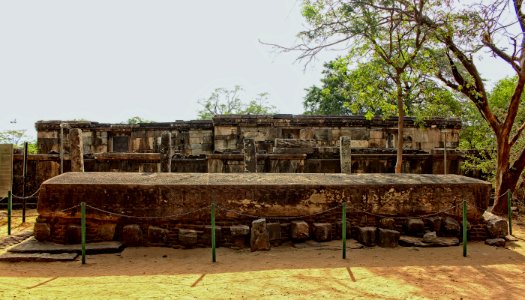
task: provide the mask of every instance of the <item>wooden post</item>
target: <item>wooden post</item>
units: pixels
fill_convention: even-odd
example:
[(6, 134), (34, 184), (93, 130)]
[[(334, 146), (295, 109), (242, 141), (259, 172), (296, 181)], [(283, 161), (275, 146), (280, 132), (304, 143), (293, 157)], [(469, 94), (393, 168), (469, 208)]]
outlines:
[(467, 255), (467, 212), (467, 203), (465, 199), (463, 202), (463, 222), (462, 226), (463, 240), (463, 256), (466, 257)]
[(11, 231), (12, 207), (12, 192), (10, 191), (8, 191), (8, 235), (11, 235)]
[(216, 233), (215, 216), (216, 204), (214, 203), (212, 203), (211, 210), (211, 232), (212, 252), (212, 262), (216, 262)]
[(512, 205), (511, 189), (507, 190), (508, 208), (508, 221), (509, 231), (509, 235), (512, 235), (512, 208), (511, 203)]

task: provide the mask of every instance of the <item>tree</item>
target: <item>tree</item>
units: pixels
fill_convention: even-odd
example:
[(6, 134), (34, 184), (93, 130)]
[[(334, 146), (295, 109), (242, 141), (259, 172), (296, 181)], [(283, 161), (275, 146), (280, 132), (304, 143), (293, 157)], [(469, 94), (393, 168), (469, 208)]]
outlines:
[(137, 116), (135, 116), (130, 118), (125, 122), (128, 124), (133, 124), (148, 123), (152, 123), (153, 121), (148, 120), (141, 118), (143, 117)]
[[(382, 60), (352, 63), (350, 56), (338, 58), (325, 64), (323, 72), (325, 76), (321, 81), (323, 85), (319, 87), (313, 86), (307, 90), (307, 94), (303, 103), (307, 114), (364, 115), (369, 119), (378, 116), (385, 118), (397, 114), (396, 99), (390, 95), (396, 95), (395, 85), (389, 78), (384, 76)], [(407, 92), (404, 99), (405, 109), (408, 115), (415, 116), (418, 120), (430, 117), (461, 117), (462, 107), (454, 94), (441, 86), (434, 80), (421, 74), (419, 81), (409, 87), (403, 87)]]
[[(487, 176), (487, 179), (495, 184), (497, 168), (497, 141), (494, 133), (488, 124), (479, 113), (476, 107), (473, 103), (468, 103), (467, 114), (461, 134), (461, 139), (460, 148), (468, 150), (473, 149), (477, 151), (472, 155), (467, 155), (467, 159), (464, 164), (464, 168), (468, 171), (476, 171), (481, 172)], [(507, 108), (517, 82), (517, 77), (508, 77), (497, 82), (497, 83), (488, 95), (488, 102), (495, 114), (500, 118), (504, 118)], [(512, 131), (515, 134), (519, 129), (517, 125), (525, 122), (525, 95), (522, 95), (521, 102)], [(511, 160), (514, 161), (519, 157), (521, 149), (525, 149), (525, 139), (519, 139), (514, 147), (511, 148), (510, 155)], [(524, 182), (525, 171), (522, 171), (521, 177), (518, 180), (517, 186), (523, 186)]]
[[(406, 111), (405, 99), (409, 99), (415, 86), (418, 85), (425, 73), (420, 71), (427, 60), (428, 53), (424, 47), (429, 35), (425, 26), (409, 17), (395, 12), (403, 9), (403, 5), (391, 0), (373, 1), (352, 0), (348, 1), (324, 0), (304, 1), (303, 10), (303, 15), (312, 28), (300, 33), (305, 43), (291, 49), (303, 51), (302, 58), (310, 58), (323, 49), (338, 44), (343, 44), (350, 49), (350, 55), (364, 61), (371, 62), (374, 70), (384, 82), (391, 82), (394, 88), (380, 97), (371, 98), (378, 101), (377, 106), (384, 108), (389, 107), (393, 100), (398, 117), (397, 152), (395, 172), (399, 174), (402, 170), (404, 119)], [(368, 89), (373, 93), (379, 90), (370, 85)], [(377, 9), (377, 5), (386, 6), (385, 10)], [(366, 73), (367, 69), (358, 69)]]
[(7, 130), (0, 132), (0, 143), (13, 144), (15, 148), (23, 148), (24, 142), (28, 142), (28, 153), (33, 154), (37, 154), (37, 148), (36, 141), (29, 139), (26, 135), (26, 130)]
[[(363, 30), (367, 36), (377, 36), (380, 42), (385, 37), (384, 32), (397, 32), (393, 35), (386, 35), (387, 41), (399, 41), (401, 45), (410, 45), (424, 56), (428, 55), (427, 64), (408, 64), (407, 66), (426, 74), (434, 76), (450, 89), (460, 93), (471, 101), (494, 133), (496, 141), (496, 197), (493, 212), (497, 214), (507, 214), (507, 204), (504, 197), (508, 190), (513, 191), (525, 166), (525, 148), (519, 148), (518, 142), (525, 128), (525, 124), (516, 120), (525, 83), (525, 14), (522, 10), (522, 0), (508, 0), (480, 1), (466, 5), (460, 1), (446, 0), (381, 0), (373, 1), (351, 0), (346, 1), (328, 0), (306, 1), (304, 13), (310, 23), (315, 24), (314, 28), (303, 33), (305, 42), (291, 49), (304, 51), (299, 58), (310, 58), (327, 47), (338, 45), (352, 46)], [(485, 84), (477, 64), (476, 56), (482, 50), (486, 50), (502, 62), (507, 64), (515, 71), (517, 78), (503, 116), (498, 116), (490, 105)], [(406, 52), (392, 43), (393, 48), (385, 47), (380, 43), (370, 42), (369, 51), (376, 53), (395, 69), (395, 75), (403, 75), (398, 71), (408, 62), (415, 62), (411, 59), (416, 52)], [(518, 154), (515, 159), (511, 158), (511, 150), (516, 147)], [(396, 83), (398, 90), (402, 90), (399, 80), (404, 76), (397, 76)], [(407, 27), (411, 30), (401, 32), (396, 29)], [(366, 22), (372, 23), (372, 27), (362, 26)]]
[(241, 86), (236, 86), (230, 90), (223, 88), (216, 88), (208, 98), (199, 100), (198, 102), (202, 107), (202, 109), (198, 111), (198, 115), (199, 119), (211, 119), (216, 115), (243, 114), (273, 114), (277, 112), (276, 107), (268, 103), (268, 93), (261, 93), (247, 103), (243, 102), (240, 97), (242, 90)]

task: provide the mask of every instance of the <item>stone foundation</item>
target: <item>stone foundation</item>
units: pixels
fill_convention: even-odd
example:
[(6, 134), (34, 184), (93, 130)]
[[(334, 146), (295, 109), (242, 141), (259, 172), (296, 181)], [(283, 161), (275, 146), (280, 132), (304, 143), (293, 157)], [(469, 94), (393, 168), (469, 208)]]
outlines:
[[(42, 186), (38, 201), (38, 227), (49, 227), (48, 240), (62, 243), (76, 239), (80, 222), (80, 202), (87, 202), (87, 241), (92, 242), (111, 239), (124, 241), (128, 240), (141, 245), (184, 247), (205, 247), (210, 245), (211, 230), (210, 223), (210, 204), (217, 203), (217, 238), (219, 246), (248, 246), (250, 240), (246, 226), (251, 227), (254, 220), (263, 217), (271, 224), (270, 242), (275, 245), (295, 237), (294, 224), (304, 221), (309, 227), (308, 238), (324, 237), (334, 239), (341, 238), (341, 203), (346, 201), (347, 206), (350, 236), (357, 236), (357, 227), (387, 225), (392, 229), (402, 232), (406, 230), (409, 218), (419, 219), (416, 223), (424, 226), (423, 230), (435, 231), (436, 220), (425, 216), (440, 212), (457, 221), (461, 219), (461, 202), (466, 199), (468, 206), (468, 218), (471, 225), (482, 224), (482, 214), (489, 201), (490, 183), (457, 175), (375, 174), (348, 175), (344, 174), (251, 174), (147, 173), (66, 173), (46, 181)], [(389, 222), (384, 221), (386, 216), (407, 217)]]

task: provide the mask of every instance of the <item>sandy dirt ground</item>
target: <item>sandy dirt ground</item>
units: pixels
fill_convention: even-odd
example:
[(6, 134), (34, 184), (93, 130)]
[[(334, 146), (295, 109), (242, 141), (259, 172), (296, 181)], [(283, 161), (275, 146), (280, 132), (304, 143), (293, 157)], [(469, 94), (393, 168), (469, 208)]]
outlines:
[[(341, 258), (341, 242), (337, 241), (295, 249), (288, 245), (273, 248), (266, 252), (252, 252), (245, 250), (217, 249), (217, 263), (211, 263), (211, 249), (180, 250), (168, 248), (128, 248), (119, 254), (87, 255), (87, 264), (82, 266), (81, 261), (45, 263), (0, 263), (0, 299), (136, 299), (141, 298), (164, 299), (168, 298), (187, 299), (300, 299), (308, 298), (324, 299), (525, 299), (525, 225), (516, 221), (514, 225), (514, 234), (520, 241), (507, 244), (506, 248), (491, 247), (479, 242), (468, 243), (468, 257), (462, 257), (462, 247), (434, 248), (421, 248), (399, 247), (394, 249), (370, 248), (348, 250), (346, 261)], [(27, 225), (14, 226), (14, 235), (27, 229)], [(0, 241), (6, 238), (5, 223), (0, 229)]]

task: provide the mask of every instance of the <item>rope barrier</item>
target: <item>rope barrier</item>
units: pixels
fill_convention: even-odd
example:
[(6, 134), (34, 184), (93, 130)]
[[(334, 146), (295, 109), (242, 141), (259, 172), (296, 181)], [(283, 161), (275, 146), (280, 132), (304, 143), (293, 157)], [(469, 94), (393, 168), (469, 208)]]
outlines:
[(91, 209), (105, 213), (111, 215), (121, 217), (139, 219), (151, 219), (149, 220), (156, 219), (175, 219), (179, 217), (195, 213), (201, 211), (206, 210), (210, 208), (210, 205), (191, 211), (173, 215), (159, 217), (141, 216), (132, 216), (119, 213), (117, 213), (105, 210), (89, 205), (86, 204), (86, 207)]
[(23, 197), (22, 196), (18, 196), (14, 194), (12, 194), (13, 198), (20, 199), (27, 199), (32, 198), (40, 191), (41, 187), (39, 187), (32, 195)]

